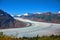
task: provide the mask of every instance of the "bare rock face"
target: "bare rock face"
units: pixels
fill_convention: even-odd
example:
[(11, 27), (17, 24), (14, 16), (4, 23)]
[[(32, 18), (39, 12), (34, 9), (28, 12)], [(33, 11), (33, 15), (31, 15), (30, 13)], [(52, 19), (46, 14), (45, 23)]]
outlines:
[(0, 29), (5, 28), (14, 27), (14, 18), (12, 17), (7, 13), (1, 10), (0, 11)]
[(5, 12), (2, 10), (0, 10), (0, 29), (13, 28), (21, 28), (26, 26), (26, 23), (16, 20), (6, 12)]

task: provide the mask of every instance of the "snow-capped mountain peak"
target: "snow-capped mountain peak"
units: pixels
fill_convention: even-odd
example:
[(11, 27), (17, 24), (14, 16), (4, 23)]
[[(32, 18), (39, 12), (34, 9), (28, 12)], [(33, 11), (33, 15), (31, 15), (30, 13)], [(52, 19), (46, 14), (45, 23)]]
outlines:
[(13, 17), (15, 15), (10, 15)]
[(60, 13), (60, 11), (57, 12)]
[(26, 13), (22, 15), (27, 16), (30, 14)]
[(37, 13), (33, 13), (36, 14), (41, 14), (41, 12), (35, 12)]
[(22, 15), (18, 15), (16, 16), (20, 16)]

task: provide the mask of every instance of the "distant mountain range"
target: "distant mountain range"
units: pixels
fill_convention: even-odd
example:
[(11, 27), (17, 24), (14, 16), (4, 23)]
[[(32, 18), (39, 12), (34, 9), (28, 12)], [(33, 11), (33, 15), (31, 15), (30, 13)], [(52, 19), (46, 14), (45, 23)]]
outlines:
[(36, 12), (38, 13), (27, 13), (26, 15), (22, 15), (19, 17), (24, 18), (36, 21), (43, 22), (56, 23), (60, 23), (60, 12), (56, 13), (46, 12), (47, 13), (42, 13)]
[(20, 21), (16, 20), (6, 12), (5, 12), (2, 10), (0, 10), (0, 29), (11, 28), (16, 28), (25, 27), (26, 25), (26, 24)]
[[(35, 21), (42, 22), (55, 23), (60, 23), (60, 11), (57, 13), (53, 13), (49, 12), (43, 13), (39, 12), (33, 13), (26, 13), (22, 15), (17, 15), (13, 17), (18, 17), (28, 19)], [(26, 24), (23, 22), (16, 20), (10, 15), (6, 12), (5, 12), (2, 10), (0, 10), (0, 29), (11, 28), (19, 28), (24, 27), (28, 24)]]

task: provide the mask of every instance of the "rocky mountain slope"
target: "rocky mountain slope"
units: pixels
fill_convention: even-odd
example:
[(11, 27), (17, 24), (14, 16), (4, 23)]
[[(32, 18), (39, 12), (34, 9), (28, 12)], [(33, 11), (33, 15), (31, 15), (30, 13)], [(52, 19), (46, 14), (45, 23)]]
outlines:
[(10, 28), (14, 28), (25, 27), (26, 25), (26, 24), (20, 21), (16, 20), (6, 12), (5, 12), (2, 10), (0, 10), (0, 29)]
[(40, 13), (42, 14), (37, 13), (33, 14), (28, 14), (27, 16), (23, 15), (20, 17), (24, 18), (36, 21), (43, 22), (56, 23), (60, 23), (60, 13), (55, 13), (48, 12), (44, 13)]

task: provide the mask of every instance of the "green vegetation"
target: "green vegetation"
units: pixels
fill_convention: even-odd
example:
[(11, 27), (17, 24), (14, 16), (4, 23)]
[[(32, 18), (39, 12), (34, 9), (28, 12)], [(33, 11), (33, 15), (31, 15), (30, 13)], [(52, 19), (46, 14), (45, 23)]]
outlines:
[(3, 35), (3, 32), (0, 32), (0, 36), (1, 34), (0, 39), (1, 40), (60, 40), (60, 35), (56, 35), (46, 36), (38, 37), (40, 36), (35, 37), (31, 37), (30, 39), (30, 37), (26, 37), (18, 38), (16, 37)]
[(0, 32), (0, 36), (4, 35), (3, 34), (3, 32)]

